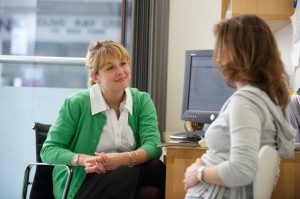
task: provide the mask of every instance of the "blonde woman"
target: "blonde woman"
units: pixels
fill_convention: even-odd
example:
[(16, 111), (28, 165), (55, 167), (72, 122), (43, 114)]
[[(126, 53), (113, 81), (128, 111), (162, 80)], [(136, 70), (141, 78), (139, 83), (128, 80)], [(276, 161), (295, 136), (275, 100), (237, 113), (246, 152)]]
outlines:
[[(47, 163), (65, 164), (73, 166), (73, 176), (67, 198), (90, 198), (121, 199), (148, 198), (164, 198), (165, 178), (165, 165), (158, 159), (162, 152), (157, 146), (161, 139), (157, 124), (156, 110), (149, 95), (134, 88), (128, 88), (131, 80), (131, 73), (129, 63), (129, 55), (126, 49), (120, 44), (114, 41), (105, 40), (95, 42), (88, 50), (86, 58), (86, 65), (90, 72), (89, 89), (75, 94), (69, 97), (63, 102), (56, 120), (51, 127), (47, 138), (41, 151), (42, 160)], [(61, 198), (67, 173), (59, 168), (55, 168), (53, 174), (54, 194), (56, 198)]]

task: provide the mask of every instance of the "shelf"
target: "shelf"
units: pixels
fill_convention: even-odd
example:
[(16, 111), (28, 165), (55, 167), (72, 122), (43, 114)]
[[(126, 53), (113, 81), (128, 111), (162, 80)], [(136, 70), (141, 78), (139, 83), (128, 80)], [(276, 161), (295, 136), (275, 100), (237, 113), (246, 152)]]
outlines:
[[(231, 11), (229, 8), (229, 17), (233, 16), (237, 16), (241, 14), (254, 14), (266, 20), (270, 27), (273, 32), (275, 32), (290, 23), (290, 17), (294, 12), (294, 0), (231, 0)], [(225, 18), (228, 8), (230, 0), (222, 0), (222, 4), (221, 17)]]

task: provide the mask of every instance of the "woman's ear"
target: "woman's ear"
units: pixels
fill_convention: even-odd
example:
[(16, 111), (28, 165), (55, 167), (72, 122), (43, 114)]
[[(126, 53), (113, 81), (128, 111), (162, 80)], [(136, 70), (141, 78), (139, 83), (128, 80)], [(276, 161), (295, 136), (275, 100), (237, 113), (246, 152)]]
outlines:
[(100, 79), (99, 81), (98, 75), (92, 72), (90, 72), (90, 76), (94, 83), (96, 84), (100, 84)]

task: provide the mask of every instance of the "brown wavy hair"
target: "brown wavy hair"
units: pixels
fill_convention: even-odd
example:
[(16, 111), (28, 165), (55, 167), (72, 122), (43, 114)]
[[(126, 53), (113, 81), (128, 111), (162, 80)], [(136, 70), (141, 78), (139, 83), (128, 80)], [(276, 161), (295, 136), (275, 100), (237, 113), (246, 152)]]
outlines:
[(229, 86), (232, 85), (236, 82), (239, 82), (257, 87), (266, 92), (273, 102), (278, 105), (284, 110), (289, 103), (288, 76), (284, 68), (283, 62), (282, 62), (275, 38), (269, 27), (264, 20), (254, 15), (241, 15), (233, 18), (223, 20), (214, 26), (214, 31), (216, 38), (216, 42), (214, 54), (216, 60), (224, 48), (227, 53), (228, 63), (220, 66), (220, 70)]
[[(100, 40), (102, 41), (97, 41), (89, 46), (86, 57), (86, 66), (89, 70), (92, 73), (97, 74), (102, 67), (109, 61), (113, 59), (126, 59), (129, 61), (130, 56), (129, 55), (128, 51), (119, 43), (112, 40)], [(92, 78), (90, 76), (88, 83), (89, 87), (95, 84)]]

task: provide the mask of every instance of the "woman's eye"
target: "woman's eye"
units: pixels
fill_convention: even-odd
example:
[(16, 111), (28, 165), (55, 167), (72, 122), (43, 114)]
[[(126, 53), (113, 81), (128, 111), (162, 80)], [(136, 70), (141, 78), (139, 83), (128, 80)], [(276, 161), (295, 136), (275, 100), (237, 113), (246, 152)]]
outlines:
[(109, 66), (107, 69), (107, 71), (113, 70), (113, 66)]

